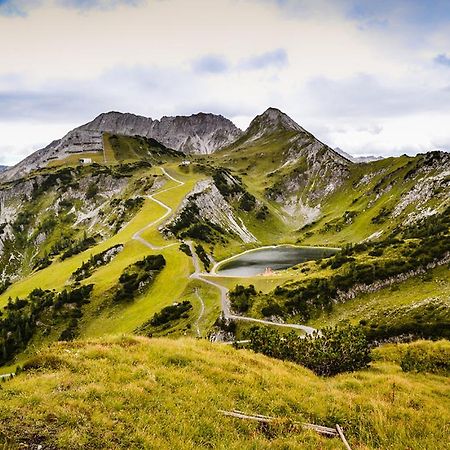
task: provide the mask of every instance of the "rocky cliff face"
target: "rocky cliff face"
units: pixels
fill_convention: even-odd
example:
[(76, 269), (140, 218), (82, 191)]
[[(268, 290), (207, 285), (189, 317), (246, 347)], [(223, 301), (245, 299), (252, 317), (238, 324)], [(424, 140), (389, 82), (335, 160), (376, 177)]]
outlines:
[[(160, 229), (167, 234), (174, 233), (170, 230), (176, 229), (178, 224), (185, 220), (186, 212), (194, 208), (196, 218), (206, 222), (216, 228), (236, 238), (245, 243), (257, 242), (257, 238), (250, 232), (240, 218), (234, 212), (230, 205), (218, 189), (212, 180), (204, 180), (197, 183), (193, 190), (183, 201), (174, 217)], [(192, 220), (188, 225), (192, 225)]]
[(219, 115), (201, 113), (188, 116), (164, 117), (160, 120), (154, 120), (132, 114), (126, 114), (111, 112), (99, 116), (90, 123), (80, 127), (84, 130), (93, 130), (133, 136), (138, 135), (152, 138), (171, 148), (188, 153), (208, 154), (232, 142), (241, 135), (241, 131), (229, 120)]
[(0, 165), (0, 172), (2, 172), (8, 169), (8, 166), (4, 166)]
[(65, 158), (71, 154), (78, 154), (84, 152), (103, 152), (103, 132), (129, 136), (141, 136), (152, 138), (168, 147), (187, 153), (209, 154), (237, 139), (242, 133), (231, 121), (219, 115), (201, 113), (189, 116), (163, 117), (160, 121), (128, 113), (110, 112), (100, 115), (92, 121), (73, 130), (62, 138), (53, 142), (46, 147), (34, 153), (15, 166), (4, 172), (3, 180), (17, 179), (36, 169), (47, 166), (50, 161)]

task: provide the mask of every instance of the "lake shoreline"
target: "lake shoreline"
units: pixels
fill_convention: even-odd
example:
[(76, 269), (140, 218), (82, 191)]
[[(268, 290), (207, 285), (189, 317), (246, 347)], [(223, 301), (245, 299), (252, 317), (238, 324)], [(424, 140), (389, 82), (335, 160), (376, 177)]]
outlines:
[[(314, 246), (301, 246), (293, 244), (278, 244), (276, 245), (271, 245), (263, 246), (251, 249), (245, 251), (229, 257), (221, 261), (215, 263), (213, 267), (210, 272), (211, 275), (227, 277), (241, 277), (243, 278), (251, 276), (259, 275), (259, 274), (238, 276), (234, 275), (228, 275), (219, 273), (222, 266), (250, 253), (259, 252), (264, 250), (282, 248), (286, 248), (290, 247), (295, 249), (304, 250), (321, 250), (330, 251), (332, 254), (337, 252), (342, 249), (336, 247)], [(306, 261), (300, 261), (295, 263), (288, 267), (292, 267)], [(275, 269), (278, 270), (284, 270), (282, 269)], [(260, 275), (262, 275), (261, 271)]]

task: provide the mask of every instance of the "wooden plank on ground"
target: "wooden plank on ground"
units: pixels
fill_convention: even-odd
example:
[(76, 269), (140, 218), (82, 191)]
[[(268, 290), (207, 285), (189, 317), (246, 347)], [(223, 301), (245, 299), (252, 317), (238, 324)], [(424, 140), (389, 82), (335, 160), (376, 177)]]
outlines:
[(336, 425), (336, 429), (347, 450), (351, 450), (351, 448), (348, 443), (344, 435), (342, 428), (337, 424)]
[[(240, 419), (252, 420), (257, 421), (263, 423), (269, 423), (277, 420), (275, 417), (259, 415), (257, 414), (246, 414), (241, 411), (235, 410), (229, 411), (219, 410), (219, 412), (226, 416), (232, 417)], [(292, 423), (300, 425), (305, 429), (310, 429), (315, 431), (328, 437), (335, 437), (339, 436), (339, 432), (336, 429), (318, 425), (307, 423), (302, 423), (293, 421)]]

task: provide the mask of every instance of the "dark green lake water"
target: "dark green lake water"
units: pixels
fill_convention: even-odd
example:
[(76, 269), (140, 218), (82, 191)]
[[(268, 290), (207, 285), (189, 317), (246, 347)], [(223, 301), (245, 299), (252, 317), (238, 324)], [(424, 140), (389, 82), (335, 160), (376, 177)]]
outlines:
[(219, 266), (217, 270), (218, 275), (244, 277), (257, 275), (263, 273), (268, 268), (275, 270), (285, 269), (306, 261), (314, 260), (333, 255), (338, 250), (323, 248), (301, 247), (287, 246), (288, 245), (271, 248), (262, 248), (241, 255)]

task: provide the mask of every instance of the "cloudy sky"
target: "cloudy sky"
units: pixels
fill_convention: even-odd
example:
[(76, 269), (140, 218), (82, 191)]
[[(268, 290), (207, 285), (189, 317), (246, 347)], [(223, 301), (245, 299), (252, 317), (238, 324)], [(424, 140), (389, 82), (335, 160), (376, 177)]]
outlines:
[(412, 154), (434, 149), (450, 149), (450, 0), (56, 0), (0, 0), (0, 164), (11, 164), (104, 111), (117, 110), (158, 118), (164, 115), (190, 114), (202, 111), (223, 114), (244, 129), (253, 117), (271, 106), (280, 108), (326, 143), (356, 155), (369, 154), (383, 155)]

